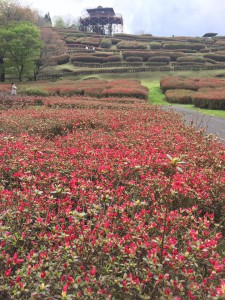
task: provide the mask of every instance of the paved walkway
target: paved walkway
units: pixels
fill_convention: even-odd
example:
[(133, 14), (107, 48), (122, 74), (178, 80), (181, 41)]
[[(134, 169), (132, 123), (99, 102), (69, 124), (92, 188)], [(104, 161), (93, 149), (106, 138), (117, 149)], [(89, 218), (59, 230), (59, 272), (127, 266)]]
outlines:
[(205, 128), (207, 134), (213, 134), (218, 135), (218, 137), (224, 144), (225, 142), (225, 118), (217, 117), (213, 116), (205, 115), (199, 112), (178, 105), (174, 105), (172, 106), (166, 106), (165, 108), (174, 110), (183, 116), (183, 118), (186, 124), (189, 125), (195, 126), (197, 130), (202, 129), (200, 128)]

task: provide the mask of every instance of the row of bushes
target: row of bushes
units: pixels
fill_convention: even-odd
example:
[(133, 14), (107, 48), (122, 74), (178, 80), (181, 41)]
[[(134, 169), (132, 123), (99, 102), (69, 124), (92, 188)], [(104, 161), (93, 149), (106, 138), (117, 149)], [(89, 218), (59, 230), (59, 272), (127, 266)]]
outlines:
[(78, 55), (71, 57), (71, 61), (72, 63), (75, 62), (93, 63), (100, 63), (115, 62), (119, 62), (121, 61), (121, 57), (119, 55), (101, 56), (87, 55), (83, 54), (85, 55)]
[(129, 58), (130, 56), (135, 57), (139, 57), (143, 58), (143, 61), (148, 61), (149, 58), (157, 56), (157, 57), (162, 56), (170, 57), (171, 62), (172, 61), (176, 61), (178, 57), (180, 57), (184, 56), (184, 54), (180, 52), (155, 51), (123, 51), (122, 55), (124, 60), (126, 60), (128, 56)]
[(161, 79), (160, 82), (160, 86), (163, 93), (164, 93), (168, 90), (175, 89), (184, 89), (197, 91), (201, 88), (212, 88), (225, 87), (225, 79), (219, 78), (190, 78), (174, 77), (170, 76), (172, 77), (166, 77)]
[(193, 103), (196, 107), (209, 109), (224, 110), (225, 110), (225, 89), (221, 91), (212, 90), (214, 91), (210, 92), (209, 91), (204, 93), (198, 92), (193, 98)]
[(182, 43), (176, 42), (178, 43), (171, 42), (169, 43), (167, 43), (163, 45), (163, 48), (166, 49), (170, 50), (183, 49), (194, 50), (199, 51), (204, 48), (205, 48), (205, 44), (199, 43)]
[[(82, 54), (71, 57), (71, 61), (74, 62), (87, 62), (96, 63), (119, 62), (121, 61), (121, 57), (118, 55), (114, 55), (111, 53), (98, 52), (94, 53), (90, 53), (89, 55), (85, 54)], [(147, 60), (144, 53), (144, 57), (140, 56), (126, 56), (125, 60), (128, 62), (142, 62), (146, 61), (151, 62), (163, 62), (168, 64), (171, 60), (172, 62), (171, 56), (161, 54), (165, 54), (163, 52), (158, 54), (160, 54), (160, 55), (156, 55), (157, 53), (151, 54)], [(181, 65), (201, 65), (207, 63), (214, 64), (219, 63), (214, 60), (209, 58), (204, 58), (196, 56), (180, 56), (182, 57), (177, 57), (176, 62), (180, 64)], [(63, 64), (68, 63), (70, 59), (70, 55), (68, 54), (62, 54), (64, 55), (56, 56), (52, 57), (52, 61), (56, 63), (57, 64)]]
[(118, 43), (117, 46), (118, 49), (129, 49), (146, 50), (147, 48), (147, 44), (142, 43), (133, 41), (131, 42), (126, 42), (122, 41)]
[(113, 96), (120, 97), (128, 97), (144, 99), (148, 99), (148, 89), (144, 86), (141, 85), (140, 81), (136, 80), (115, 80), (111, 81), (91, 79), (89, 80), (84, 80), (73, 82), (68, 81), (64, 81), (60, 83), (54, 83), (48, 84), (44, 83), (38, 83), (37, 87), (23, 86), (18, 89), (19, 94), (28, 95), (43, 96), (43, 97), (51, 95), (66, 96), (72, 96), (76, 95), (98, 97), (109, 97)]
[(196, 92), (189, 90), (177, 89), (175, 90), (168, 90), (165, 94), (166, 100), (171, 103), (188, 104), (193, 104), (197, 107), (205, 109), (225, 110), (225, 89), (221, 91), (218, 91), (214, 90), (210, 92), (209, 91), (203, 92)]

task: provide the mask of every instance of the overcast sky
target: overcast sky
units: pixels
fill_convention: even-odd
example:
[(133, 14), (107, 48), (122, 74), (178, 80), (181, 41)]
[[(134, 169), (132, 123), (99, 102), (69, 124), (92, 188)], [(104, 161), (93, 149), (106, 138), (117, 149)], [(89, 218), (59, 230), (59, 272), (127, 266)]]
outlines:
[(225, 0), (101, 0), (65, 0), (61, 1), (53, 0), (21, 0), (20, 3), (28, 5), (33, 8), (37, 9), (42, 15), (49, 12), (53, 21), (55, 16), (60, 16), (64, 18), (74, 19), (83, 15), (86, 8), (95, 8), (100, 5), (103, 7), (113, 7), (115, 12), (122, 14), (124, 22), (123, 32), (136, 34), (145, 33), (149, 33), (155, 36), (201, 36), (208, 32), (218, 33), (220, 35), (225, 35)]

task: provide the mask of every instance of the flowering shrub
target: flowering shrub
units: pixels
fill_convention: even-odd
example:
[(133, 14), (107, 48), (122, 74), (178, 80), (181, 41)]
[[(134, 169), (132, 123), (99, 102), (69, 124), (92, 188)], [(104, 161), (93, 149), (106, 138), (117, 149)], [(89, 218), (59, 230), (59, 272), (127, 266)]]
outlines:
[[(65, 97), (70, 97), (76, 95), (80, 95), (96, 97), (109, 97), (114, 96), (131, 97), (135, 97), (147, 99), (148, 94), (148, 90), (146, 87), (142, 86), (140, 81), (136, 80), (114, 80), (110, 81), (94, 79), (84, 80), (76, 81), (66, 80), (59, 82), (45, 83), (47, 82), (39, 83), (36, 86), (30, 87), (30, 85), (20, 85), (19, 89), (19, 93), (38, 96), (44, 96), (55, 95)], [(117, 56), (109, 56), (107, 59), (117, 58)], [(115, 90), (109, 91), (112, 86)], [(17, 97), (12, 101), (16, 102)], [(123, 88), (126, 86), (126, 89)]]
[(148, 99), (148, 91), (147, 91), (143, 89), (133, 88), (129, 88), (123, 87), (125, 88), (120, 87), (122, 88), (111, 88), (103, 90), (101, 93), (102, 96), (109, 97), (113, 96), (120, 97), (124, 97), (122, 96), (129, 97), (134, 97), (144, 99)]
[(192, 98), (195, 94), (196, 92), (189, 90), (175, 89), (177, 90), (167, 90), (165, 94), (166, 98), (167, 101), (171, 103), (189, 104), (192, 104)]
[(198, 89), (198, 80), (196, 79), (188, 78), (174, 77), (170, 76), (172, 77), (166, 77), (161, 79), (160, 82), (160, 86), (163, 93), (170, 89), (182, 89), (193, 90), (197, 91)]
[[(38, 109), (12, 109), (1, 111), (0, 126), (0, 270), (0, 299), (64, 299), (69, 300), (84, 299), (217, 299), (224, 296), (225, 282), (224, 224), (225, 188), (225, 153), (223, 145), (193, 128), (184, 125), (179, 115), (145, 104), (143, 100), (127, 98), (98, 99), (89, 97), (50, 97), (43, 100), (44, 105)], [(83, 103), (83, 107), (76, 109), (51, 109), (46, 105), (64, 102)], [(102, 107), (92, 109), (97, 102), (102, 102)], [(109, 83), (116, 86), (116, 81)], [(109, 108), (110, 101), (114, 108)]]
[(172, 77), (166, 77), (161, 79), (160, 82), (160, 86), (164, 94), (168, 89), (181, 89), (194, 90), (196, 91), (202, 88), (218, 88), (225, 87), (225, 79), (219, 78), (190, 78), (174, 77), (170, 76)]
[[(193, 103), (197, 107), (202, 108), (222, 110), (225, 110), (225, 80), (216, 78), (203, 78), (199, 79), (191, 78), (169, 77), (161, 79), (160, 84), (162, 90), (165, 94), (166, 98), (169, 102), (178, 103)], [(199, 92), (193, 92), (197, 90)]]
[(200, 92), (199, 92), (194, 95), (193, 96), (193, 104), (197, 107), (201, 108), (214, 109), (221, 110), (225, 110), (225, 89), (217, 91), (218, 90), (212, 89), (210, 90), (212, 91)]

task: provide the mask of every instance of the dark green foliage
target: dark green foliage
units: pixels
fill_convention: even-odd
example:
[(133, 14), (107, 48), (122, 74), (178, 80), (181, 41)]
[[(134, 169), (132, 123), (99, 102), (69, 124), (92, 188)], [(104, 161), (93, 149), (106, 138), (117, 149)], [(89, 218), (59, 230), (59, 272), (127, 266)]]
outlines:
[(122, 41), (118, 43), (117, 46), (118, 49), (140, 49), (144, 50), (147, 49), (147, 45), (142, 43), (134, 42), (128, 42), (128, 41), (126, 42)]
[(143, 57), (134, 56), (130, 56), (126, 58), (126, 61), (129, 62), (143, 62)]
[(89, 55), (78, 55), (71, 57), (71, 62), (81, 62), (86, 63), (84, 62), (89, 63), (102, 63), (104, 61), (104, 57), (100, 57)]
[(204, 58), (212, 59), (213, 60), (220, 62), (224, 62), (225, 60), (225, 55), (210, 53), (205, 55), (204, 54)]
[(142, 57), (144, 61), (148, 61), (149, 56), (150, 58), (151, 52), (149, 51), (123, 51), (123, 55), (122, 53), (124, 59), (126, 60), (127, 57), (131, 56)]
[(100, 43), (100, 47), (102, 48), (106, 48), (109, 49), (110, 48), (112, 44), (112, 40), (108, 38), (103, 38)]
[(171, 50), (182, 49), (186, 49), (199, 51), (204, 48), (205, 48), (205, 45), (200, 43), (167, 43), (163, 45), (163, 48), (166, 49)]
[(154, 50), (157, 49), (161, 49), (162, 47), (161, 43), (157, 42), (150, 42), (149, 45), (150, 45), (150, 49)]
[(54, 56), (53, 55), (52, 60), (58, 64), (59, 65), (65, 64), (69, 62), (70, 56), (69, 54), (62, 54), (64, 55)]
[(170, 57), (168, 56), (153, 56), (155, 57), (151, 57), (147, 60), (150, 62), (160, 62), (169, 63), (170, 61)]

